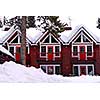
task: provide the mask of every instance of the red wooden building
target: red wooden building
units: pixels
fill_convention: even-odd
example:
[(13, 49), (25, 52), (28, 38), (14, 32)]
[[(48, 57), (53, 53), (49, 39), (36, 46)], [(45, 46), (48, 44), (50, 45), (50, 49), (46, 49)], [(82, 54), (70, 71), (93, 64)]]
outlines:
[[(72, 32), (65, 31), (64, 33), (60, 33), (60, 35), (59, 36), (52, 33), (46, 32), (46, 33), (30, 31), (29, 30), (28, 28), (27, 33), (27, 37), (26, 39), (27, 43), (26, 47), (27, 49), (26, 56), (27, 54), (26, 60), (27, 58), (27, 66), (33, 66), (37, 68), (41, 68), (45, 73), (50, 74), (61, 74), (65, 76), (74, 75), (75, 75), (79, 76), (83, 74), (86, 75), (99, 75), (100, 73), (100, 44), (99, 37), (97, 37), (93, 34), (96, 34), (91, 32), (83, 25), (79, 25), (79, 26), (75, 28)], [(18, 29), (13, 26), (13, 27), (8, 30), (5, 36), (2, 41), (2, 45), (8, 49), (15, 57), (17, 62), (20, 62), (20, 51), (21, 45), (20, 43), (21, 33)], [(69, 34), (70, 32), (70, 34), (68, 37), (63, 34)]]

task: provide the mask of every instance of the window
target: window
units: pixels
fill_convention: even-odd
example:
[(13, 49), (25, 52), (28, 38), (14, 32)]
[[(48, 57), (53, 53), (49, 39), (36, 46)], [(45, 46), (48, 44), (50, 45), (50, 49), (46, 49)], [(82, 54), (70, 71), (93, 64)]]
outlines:
[(46, 66), (41, 66), (41, 69), (44, 70), (42, 71), (46, 73)]
[(80, 48), (80, 53), (84, 53), (85, 52), (85, 48), (86, 47), (82, 46)]
[(21, 52), (21, 48), (20, 47), (16, 47), (16, 53), (20, 53)]
[(81, 34), (76, 41), (74, 42), (81, 42)]
[(89, 42), (89, 41), (83, 34), (83, 42)]
[(18, 36), (11, 42), (14, 43), (18, 43)]
[(60, 54), (59, 46), (55, 46), (55, 56), (59, 56)]
[(92, 54), (92, 46), (87, 46), (87, 56), (91, 56)]
[(59, 75), (60, 73), (61, 75), (61, 67), (59, 66), (55, 66), (55, 74)]
[(74, 70), (73, 68), (74, 73), (72, 73), (76, 76), (79, 76), (78, 67), (79, 66), (74, 66)]
[(77, 56), (78, 54), (78, 46), (73, 46), (73, 56)]
[(14, 55), (14, 47), (10, 47), (9, 49), (10, 53)]
[(54, 74), (54, 66), (48, 66), (48, 74)]
[(42, 46), (41, 49), (41, 56), (46, 56), (46, 46)]
[(49, 43), (50, 41), (49, 40), (50, 36), (49, 36), (45, 39), (44, 43)]
[(57, 41), (53, 38), (55, 37), (51, 36), (51, 43), (57, 43)]
[(88, 66), (88, 75), (93, 75), (93, 66)]

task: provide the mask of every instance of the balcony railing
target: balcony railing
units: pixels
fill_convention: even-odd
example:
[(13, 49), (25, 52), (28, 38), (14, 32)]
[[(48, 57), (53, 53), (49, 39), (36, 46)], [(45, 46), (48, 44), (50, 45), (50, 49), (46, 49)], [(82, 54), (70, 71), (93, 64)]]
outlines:
[(46, 61), (61, 61), (61, 57), (62, 59), (61, 54), (62, 53), (38, 53), (37, 56), (37, 60)]
[(88, 57), (93, 57), (94, 53), (95, 52), (72, 52), (72, 56), (74, 57), (75, 56), (86, 55)]

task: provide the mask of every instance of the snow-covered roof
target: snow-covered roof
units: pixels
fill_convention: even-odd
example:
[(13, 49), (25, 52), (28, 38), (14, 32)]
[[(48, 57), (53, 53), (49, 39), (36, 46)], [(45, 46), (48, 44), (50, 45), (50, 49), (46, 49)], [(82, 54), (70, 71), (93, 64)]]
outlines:
[[(4, 31), (4, 27), (0, 29), (0, 43), (2, 43), (7, 40), (7, 38), (11, 36), (11, 34), (12, 36), (14, 32), (18, 31), (20, 34), (20, 30), (18, 28), (18, 26), (17, 28), (14, 24), (8, 31)], [(26, 37), (33, 43), (37, 42), (36, 41), (43, 33), (35, 28), (28, 28), (30, 29), (26, 29)], [(6, 27), (6, 26), (5, 25), (5, 27)]]
[(14, 58), (14, 56), (6, 49), (0, 45), (0, 51)]
[(26, 29), (27, 37), (32, 43), (35, 43), (37, 39), (41, 38), (40, 37), (43, 33), (35, 28), (28, 28), (30, 29)]
[(100, 42), (100, 30), (95, 27), (96, 28), (89, 28), (92, 30), (90, 31), (86, 26), (82, 24), (80, 25), (75, 26), (77, 27), (72, 28), (72, 30), (67, 31), (67, 30), (59, 34), (62, 36), (60, 38), (65, 42), (69, 42), (72, 37), (82, 28), (83, 28), (90, 34), (92, 38), (94, 38), (95, 41)]

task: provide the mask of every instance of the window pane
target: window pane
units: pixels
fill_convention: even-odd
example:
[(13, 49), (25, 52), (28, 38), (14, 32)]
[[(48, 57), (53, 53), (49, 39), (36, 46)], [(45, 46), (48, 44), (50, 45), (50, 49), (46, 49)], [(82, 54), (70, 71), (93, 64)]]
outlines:
[(48, 53), (53, 53), (53, 48), (52, 47), (50, 48), (49, 46), (48, 51)]
[(20, 53), (21, 52), (21, 48), (20, 47), (16, 47), (16, 53)]
[(60, 73), (61, 75), (61, 66), (55, 66), (55, 74), (59, 75)]
[(80, 47), (80, 53), (84, 53), (85, 51), (85, 47)]
[(59, 56), (60, 54), (59, 46), (55, 46), (55, 56)]
[(54, 70), (53, 66), (48, 66), (48, 74), (54, 74)]
[(11, 54), (15, 55), (14, 54), (14, 47), (10, 47), (10, 50), (9, 50)]
[(44, 43), (49, 43), (49, 36), (45, 39)]
[(89, 75), (93, 75), (93, 67), (92, 66), (88, 66), (88, 73)]
[(81, 34), (76, 41), (74, 42), (81, 42)]
[(73, 46), (73, 55), (76, 56), (78, 55), (78, 47), (77, 46)]
[(87, 46), (87, 56), (91, 56), (92, 54), (92, 46)]
[(46, 66), (41, 66), (41, 69), (44, 70), (42, 71), (46, 73)]
[(51, 35), (51, 43), (57, 43), (57, 42)]
[(18, 36), (11, 42), (14, 43), (18, 43)]
[(75, 76), (79, 76), (78, 67), (79, 66), (74, 66), (74, 74)]
[(41, 56), (46, 56), (46, 46), (42, 46), (41, 49)]
[(83, 34), (83, 42), (89, 42), (89, 41)]

